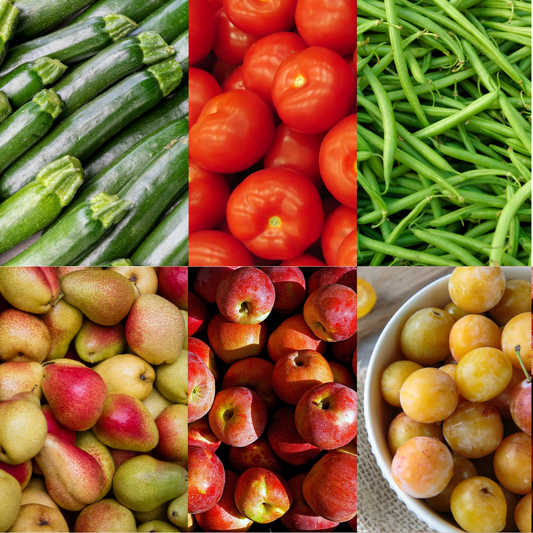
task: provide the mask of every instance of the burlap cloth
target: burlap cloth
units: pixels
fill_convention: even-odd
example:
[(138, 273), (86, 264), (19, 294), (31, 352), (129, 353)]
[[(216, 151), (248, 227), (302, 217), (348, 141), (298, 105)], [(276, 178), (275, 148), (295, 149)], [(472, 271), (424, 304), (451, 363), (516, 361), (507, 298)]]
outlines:
[(364, 381), (366, 377), (366, 369), (358, 369), (357, 383), (358, 399), (358, 434), (357, 438), (358, 458), (358, 512), (357, 527), (358, 531), (382, 533), (397, 532), (405, 532), (409, 533), (434, 531), (426, 524), (418, 519), (397, 496), (383, 476), (372, 453), (365, 425), (364, 412)]

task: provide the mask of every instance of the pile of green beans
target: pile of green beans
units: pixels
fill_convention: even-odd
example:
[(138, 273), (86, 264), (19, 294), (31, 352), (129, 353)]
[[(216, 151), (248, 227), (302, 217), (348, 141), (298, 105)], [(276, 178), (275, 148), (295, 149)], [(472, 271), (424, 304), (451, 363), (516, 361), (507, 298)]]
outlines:
[(473, 266), (490, 265), (523, 266), (531, 264), (531, 2), (519, 0), (358, 0), (357, 98), (358, 136), (357, 170), (358, 180), (358, 265), (406, 265)]

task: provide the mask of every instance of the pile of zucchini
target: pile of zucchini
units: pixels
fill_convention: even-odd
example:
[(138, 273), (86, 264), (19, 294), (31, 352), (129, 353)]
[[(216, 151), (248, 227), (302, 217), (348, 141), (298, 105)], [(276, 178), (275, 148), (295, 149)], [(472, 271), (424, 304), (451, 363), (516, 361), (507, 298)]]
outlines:
[(36, 233), (42, 232), (38, 239), (4, 264), (36, 266), (132, 264), (137, 265), (187, 265), (188, 258), (188, 0), (4, 0), (0, 0), (0, 257)]

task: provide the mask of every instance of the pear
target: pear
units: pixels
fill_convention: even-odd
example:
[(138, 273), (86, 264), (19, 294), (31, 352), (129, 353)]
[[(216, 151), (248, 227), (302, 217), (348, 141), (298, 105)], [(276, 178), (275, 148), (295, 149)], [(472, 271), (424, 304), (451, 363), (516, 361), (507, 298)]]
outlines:
[(114, 494), (118, 501), (133, 511), (149, 512), (159, 507), (164, 503), (177, 497), (187, 490), (187, 471), (178, 465), (161, 461), (147, 455), (143, 455), (132, 458), (121, 465), (116, 471), (113, 483)]
[(158, 280), (156, 271), (153, 267), (141, 266), (119, 266), (108, 268), (122, 275), (131, 281), (135, 288), (136, 295), (135, 298), (145, 294), (156, 294), (158, 286)]
[(182, 531), (188, 531), (188, 524), (189, 520), (188, 509), (188, 492), (186, 491), (185, 493), (175, 499), (171, 501), (167, 509), (167, 513), (168, 519)]
[(135, 457), (144, 453), (149, 454), (151, 452), (137, 452), (126, 450), (121, 450), (110, 447), (109, 450), (113, 459), (115, 467), (115, 470), (119, 468), (122, 464), (133, 457)]
[(76, 336), (75, 343), (75, 348), (77, 353), (82, 360), (91, 363), (97, 363), (123, 352), (126, 346), (126, 342), (124, 330), (124, 326), (120, 323), (110, 326), (104, 326), (97, 324), (85, 317), (81, 328)]
[(132, 283), (121, 275), (110, 270), (98, 270), (88, 269), (70, 272), (60, 279), (60, 285), (66, 301), (81, 310), (83, 314), (95, 323), (106, 326), (111, 326), (117, 324), (128, 315), (135, 298), (135, 291)]
[(13, 465), (20, 464), (34, 457), (42, 449), (47, 433), (47, 423), (44, 415), (41, 410), (39, 398), (33, 392), (21, 392), (11, 398), (0, 403), (0, 461)]
[(176, 527), (168, 522), (157, 520), (152, 521), (143, 523), (138, 527), (137, 531), (140, 532), (160, 533), (169, 532), (179, 532), (180, 530)]
[(162, 411), (155, 421), (159, 434), (159, 442), (156, 448), (156, 454), (166, 460), (178, 462), (186, 461), (188, 456), (188, 406), (180, 404), (176, 404), (168, 407)]
[(74, 529), (75, 532), (136, 532), (136, 522), (133, 513), (114, 499), (106, 499), (90, 505), (81, 511), (76, 521)]
[(8, 399), (20, 392), (34, 392), (40, 400), (42, 396), (42, 390), (43, 370), (41, 364), (37, 362), (6, 362), (0, 365), (0, 402)]
[(106, 400), (102, 414), (93, 428), (95, 434), (101, 442), (110, 447), (125, 450), (141, 452), (146, 452), (155, 448), (159, 439), (157, 427), (149, 412), (139, 399), (123, 394), (110, 394)]
[(157, 508), (151, 511), (147, 512), (134, 511), (133, 513), (138, 523), (142, 523), (149, 522), (155, 520), (167, 521), (167, 510), (168, 504), (166, 501), (164, 504)]
[(32, 462), (33, 461), (29, 460), (17, 465), (11, 465), (4, 463), (0, 461), (0, 469), (8, 473), (17, 479), (23, 491), (31, 479), (32, 473)]
[(51, 337), (48, 328), (41, 319), (31, 314), (15, 309), (9, 309), (0, 314), (0, 361), (10, 361), (23, 362), (34, 361), (41, 363), (45, 359), (49, 352), (51, 344)]
[(181, 310), (180, 308), (180, 311), (184, 320), (184, 328), (185, 326), (184, 335), (184, 341), (182, 347), (182, 349), (187, 349), (188, 347), (188, 311), (186, 310)]
[(50, 495), (59, 506), (72, 511), (78, 511), (90, 504), (95, 502), (100, 495), (103, 479), (102, 469), (96, 459), (86, 452), (52, 434), (48, 434), (44, 445), (39, 453), (34, 457), (43, 472), (47, 489)]
[(53, 267), (4, 267), (0, 269), (0, 292), (9, 303), (20, 310), (36, 314), (42, 314), (48, 312), (57, 299), (59, 298), (60, 292), (59, 282), (57, 274)]
[(167, 407), (174, 404), (168, 400), (160, 393), (156, 387), (153, 387), (152, 391), (148, 397), (143, 401), (143, 403), (150, 413), (154, 421), (160, 413)]
[(68, 365), (57, 365), (54, 361), (44, 366), (43, 390), (54, 415), (60, 424), (69, 429), (76, 431), (83, 431), (92, 427), (101, 415), (107, 395), (107, 388), (101, 376), (92, 369)]
[(33, 477), (30, 481), (27, 486), (22, 492), (22, 500), (21, 504), (25, 505), (33, 503), (38, 504), (57, 509), (58, 507), (54, 500), (50, 497), (46, 489), (44, 479), (37, 477)]
[(15, 521), (19, 513), (21, 505), (21, 489), (19, 483), (13, 476), (2, 470), (0, 470), (0, 531), (7, 531)]
[(8, 531), (10, 532), (27, 533), (48, 532), (69, 533), (69, 528), (67, 523), (60, 510), (56, 508), (53, 508), (38, 504), (27, 504), (21, 506), (19, 514), (15, 522)]
[(151, 365), (141, 358), (131, 354), (119, 354), (98, 364), (94, 369), (103, 379), (107, 386), (109, 394), (116, 393), (127, 394), (135, 397), (141, 401), (145, 400), (149, 396), (152, 391), (155, 376), (155, 372)]
[(183, 317), (179, 310), (174, 304), (155, 294), (147, 294), (139, 297), (133, 305), (126, 321), (126, 338), (129, 345), (135, 353), (150, 363), (156, 365), (163, 363), (173, 363), (179, 355), (184, 341), (184, 333), (185, 329)]
[(170, 364), (162, 364), (157, 367), (156, 372), (156, 378), (155, 383), (160, 393), (173, 403), (187, 404), (188, 398), (188, 352), (185, 350), (181, 350), (180, 354), (176, 360)]
[(47, 327), (51, 337), (51, 348), (45, 360), (52, 360), (62, 358), (65, 356), (70, 344), (82, 326), (83, 319), (83, 315), (80, 310), (61, 299), (46, 313), (42, 315), (42, 319)]
[(103, 268), (99, 267), (77, 266), (65, 266), (61, 267), (55, 267), (59, 279), (60, 279), (70, 272), (79, 270), (96, 269), (101, 269)]

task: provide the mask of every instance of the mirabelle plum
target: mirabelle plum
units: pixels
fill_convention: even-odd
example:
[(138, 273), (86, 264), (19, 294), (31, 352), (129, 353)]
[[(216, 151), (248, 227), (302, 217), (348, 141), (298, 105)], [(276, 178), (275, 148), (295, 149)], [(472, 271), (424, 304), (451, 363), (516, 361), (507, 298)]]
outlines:
[(512, 367), (513, 372), (511, 380), (508, 385), (504, 390), (504, 391), (488, 402), (495, 407), (503, 418), (511, 418), (510, 405), (511, 396), (514, 389), (520, 382), (524, 380), (524, 374), (522, 370)]
[(410, 361), (404, 360), (395, 362), (388, 366), (383, 373), (381, 383), (381, 389), (384, 399), (390, 404), (396, 407), (400, 407), (400, 390), (406, 378), (417, 370), (424, 368), (420, 364)]
[(455, 322), (456, 322), (461, 318), (468, 315), (470, 313), (468, 313), (459, 307), (455, 304), (455, 303), (451, 302), (445, 306), (444, 309), (451, 316), (454, 321)]
[(505, 438), (495, 452), (494, 461), (494, 467), (496, 476), (499, 482), (510, 491), (516, 494), (526, 494), (531, 492), (531, 437), (522, 432), (518, 432)]
[(363, 279), (359, 278), (357, 280), (357, 296), (358, 300), (357, 313), (357, 319), (363, 318), (365, 316), (370, 312), (374, 305), (376, 301), (376, 294), (371, 284)]
[(491, 309), (489, 313), (491, 317), (498, 325), (503, 326), (514, 317), (530, 310), (531, 300), (531, 282), (524, 280), (507, 280), (504, 293), (500, 301)]
[(502, 350), (510, 360), (513, 366), (517, 368), (521, 368), (519, 360), (515, 352), (516, 345), (520, 346), (520, 355), (526, 369), (530, 369), (532, 364), (531, 347), (531, 312), (527, 312), (516, 316), (507, 323), (503, 331), (501, 339), (502, 343)]
[(515, 509), (515, 522), (520, 532), (531, 532), (532, 522), (532, 497), (531, 492), (529, 494), (523, 497), (517, 505)]
[(422, 436), (435, 438), (444, 442), (441, 425), (435, 424), (426, 424), (415, 421), (402, 412), (397, 415), (390, 424), (388, 432), (388, 442), (391, 453), (394, 456), (398, 448), (414, 437)]
[(482, 315), (471, 314), (459, 319), (454, 325), (450, 333), (450, 350), (455, 360), (459, 362), (462, 357), (476, 348), (489, 347), (501, 349), (501, 331), (496, 323)]

